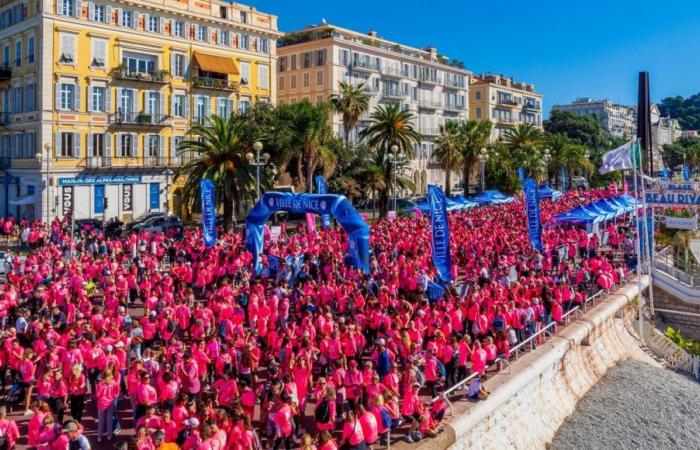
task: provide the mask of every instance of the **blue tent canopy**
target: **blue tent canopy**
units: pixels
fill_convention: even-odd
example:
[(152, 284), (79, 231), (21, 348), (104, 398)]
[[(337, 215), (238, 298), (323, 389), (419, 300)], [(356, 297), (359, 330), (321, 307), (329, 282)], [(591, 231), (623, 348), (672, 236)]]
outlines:
[(512, 196), (508, 196), (496, 190), (489, 190), (475, 196), (470, 197), (468, 200), (480, 204), (487, 204), (492, 205), (510, 203), (516, 199)]
[(612, 199), (602, 199), (585, 206), (579, 206), (571, 210), (554, 217), (553, 221), (559, 223), (595, 224), (620, 217), (634, 210), (635, 206), (637, 202), (631, 197), (627, 195), (623, 195)]
[[(447, 212), (460, 211), (472, 208), (478, 205), (476, 203), (466, 200), (462, 202), (447, 198)], [(429, 201), (426, 199), (414, 205), (403, 209), (406, 211), (411, 211), (418, 210), (423, 213), (428, 214), (430, 213), (430, 206)]]
[(541, 199), (550, 199), (553, 201), (557, 200), (563, 195), (562, 192), (552, 189), (547, 186), (538, 189), (538, 197)]

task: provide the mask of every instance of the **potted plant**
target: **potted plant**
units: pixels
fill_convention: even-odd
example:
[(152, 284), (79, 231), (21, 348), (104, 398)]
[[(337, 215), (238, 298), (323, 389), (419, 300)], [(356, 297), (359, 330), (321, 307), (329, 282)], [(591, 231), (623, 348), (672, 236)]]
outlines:
[(148, 124), (152, 123), (152, 116), (149, 114), (143, 113), (139, 113), (136, 118), (136, 122), (140, 124)]

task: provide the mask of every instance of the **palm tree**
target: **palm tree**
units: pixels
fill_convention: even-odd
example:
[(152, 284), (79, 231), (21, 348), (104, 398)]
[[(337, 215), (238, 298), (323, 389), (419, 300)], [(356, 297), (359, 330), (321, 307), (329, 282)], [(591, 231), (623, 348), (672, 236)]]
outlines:
[(542, 131), (531, 124), (520, 124), (507, 130), (503, 140), (506, 145), (512, 150), (529, 145), (536, 147), (540, 145), (543, 136)]
[(323, 170), (327, 178), (331, 175), (335, 166), (336, 157), (330, 147), (333, 137), (332, 130), (329, 125), (329, 108), (327, 104), (313, 106), (307, 101), (278, 107), (278, 130), (276, 130), (285, 151), (282, 157), (282, 165), (288, 168), (293, 162), (298, 182), (297, 185), (300, 190), (310, 192), (314, 191), (313, 180), (314, 176), (319, 169)]
[[(553, 167), (559, 167), (561, 164), (561, 157), (566, 151), (567, 147), (571, 145), (571, 140), (564, 134), (560, 133), (546, 134), (545, 144), (550, 151)], [(555, 184), (558, 184), (559, 178), (559, 171), (555, 171)], [(549, 178), (549, 174), (547, 174), (547, 178)]]
[[(368, 128), (362, 131), (361, 138), (367, 138), (367, 142), (376, 152), (376, 158), (385, 161), (383, 165), (384, 171), (384, 187), (379, 190), (380, 216), (385, 217), (388, 211), (389, 195), (388, 186), (392, 185), (392, 174), (398, 167), (401, 155), (410, 160), (413, 156), (413, 145), (421, 143), (421, 135), (412, 127), (413, 115), (409, 110), (401, 108), (398, 104), (380, 105), (373, 112), (370, 117), (371, 122)], [(395, 159), (391, 162), (389, 156), (393, 146), (397, 146), (397, 152), (392, 154)]]
[(364, 89), (364, 83), (361, 83), (356, 86), (351, 83), (339, 82), (340, 92), (332, 94), (329, 99), (330, 104), (333, 110), (341, 114), (344, 128), (344, 134), (346, 145), (348, 145), (350, 132), (355, 126), (360, 118), (369, 108), (369, 96)]
[(445, 179), (446, 187), (445, 191), (447, 196), (451, 196), (451, 176), (453, 168), (462, 166), (463, 161), (459, 148), (461, 143), (460, 124), (456, 121), (452, 120), (448, 120), (445, 124), (440, 126), (440, 136), (435, 140), (436, 146), (434, 156), (437, 162), (442, 166), (445, 173)]
[(476, 164), (479, 152), (483, 148), (488, 144), (491, 132), (492, 124), (489, 120), (483, 121), (470, 120), (462, 123), (460, 129), (460, 144), (459, 149), (462, 157), (463, 181), (465, 193), (469, 194), (469, 183), (471, 168)]
[(181, 143), (179, 147), (179, 153), (193, 153), (196, 157), (178, 169), (175, 178), (186, 177), (183, 188), (183, 200), (190, 205), (200, 204), (200, 181), (209, 178), (215, 186), (217, 199), (223, 202), (224, 227), (227, 232), (232, 231), (234, 218), (234, 203), (245, 201), (255, 190), (255, 170), (244, 157), (249, 149), (241, 138), (245, 133), (244, 129), (246, 122), (240, 116), (232, 115), (228, 120), (215, 115), (207, 118), (205, 124), (195, 123), (189, 133), (192, 138)]
[[(573, 142), (563, 134), (550, 134), (546, 136), (545, 142), (551, 153), (554, 167), (565, 167), (570, 174), (586, 171), (593, 171), (594, 167), (589, 158), (588, 148), (584, 145)], [(559, 171), (555, 171), (555, 181), (558, 181), (559, 175)]]

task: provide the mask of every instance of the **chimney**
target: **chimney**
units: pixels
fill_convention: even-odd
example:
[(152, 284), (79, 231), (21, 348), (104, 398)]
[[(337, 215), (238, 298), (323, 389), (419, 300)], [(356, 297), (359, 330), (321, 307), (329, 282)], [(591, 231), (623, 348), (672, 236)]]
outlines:
[(437, 49), (430, 45), (425, 49), (429, 54), (431, 60), (433, 61), (437, 59)]
[(374, 29), (370, 29), (368, 33), (369, 36), (373, 38), (377, 38), (377, 33)]

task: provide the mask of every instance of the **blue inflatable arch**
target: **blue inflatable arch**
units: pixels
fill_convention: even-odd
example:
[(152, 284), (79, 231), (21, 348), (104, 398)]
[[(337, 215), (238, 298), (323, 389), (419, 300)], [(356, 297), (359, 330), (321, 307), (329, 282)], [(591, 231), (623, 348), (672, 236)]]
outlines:
[(262, 268), (261, 256), (264, 242), (264, 225), (272, 214), (279, 211), (285, 211), (295, 213), (312, 213), (320, 215), (328, 214), (333, 216), (348, 234), (348, 262), (354, 267), (359, 268), (368, 273), (369, 269), (369, 227), (346, 197), (340, 195), (324, 194), (297, 194), (277, 192), (266, 192), (246, 218), (246, 248), (252, 253), (255, 272), (259, 273)]

